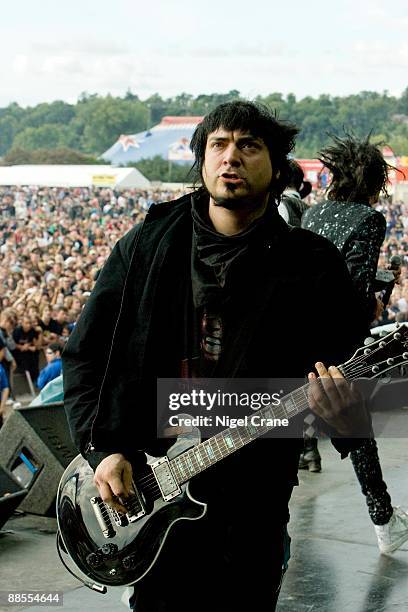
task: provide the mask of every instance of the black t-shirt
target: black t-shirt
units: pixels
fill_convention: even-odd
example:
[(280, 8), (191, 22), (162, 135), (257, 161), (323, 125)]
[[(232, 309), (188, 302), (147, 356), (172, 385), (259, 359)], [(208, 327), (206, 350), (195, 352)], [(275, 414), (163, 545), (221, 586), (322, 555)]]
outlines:
[(62, 332), (63, 326), (55, 320), (51, 318), (48, 324), (46, 324), (42, 321), (40, 321), (40, 325), (43, 330), (43, 331), (47, 331), (51, 333), (54, 333), (61, 336)]
[(33, 342), (38, 336), (38, 332), (34, 328), (30, 328), (26, 333), (22, 326), (18, 326), (13, 332), (13, 336), (14, 340), (17, 344), (29, 344)]

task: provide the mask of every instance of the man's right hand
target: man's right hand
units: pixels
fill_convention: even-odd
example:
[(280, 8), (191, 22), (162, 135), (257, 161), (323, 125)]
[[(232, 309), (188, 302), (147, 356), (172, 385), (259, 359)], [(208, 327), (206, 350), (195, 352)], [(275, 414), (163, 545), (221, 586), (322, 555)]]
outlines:
[(108, 456), (97, 466), (94, 477), (94, 482), (98, 489), (102, 500), (120, 513), (126, 513), (127, 510), (123, 503), (129, 495), (134, 494), (132, 475), (132, 467), (130, 463), (122, 454), (117, 453)]

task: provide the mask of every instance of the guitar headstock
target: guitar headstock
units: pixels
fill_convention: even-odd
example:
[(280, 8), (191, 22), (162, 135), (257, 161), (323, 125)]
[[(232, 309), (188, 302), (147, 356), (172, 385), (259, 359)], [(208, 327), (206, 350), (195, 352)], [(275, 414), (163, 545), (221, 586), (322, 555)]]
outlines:
[(350, 359), (339, 367), (340, 370), (346, 378), (374, 378), (394, 368), (408, 363), (408, 324), (401, 324), (395, 330), (373, 342), (358, 349)]

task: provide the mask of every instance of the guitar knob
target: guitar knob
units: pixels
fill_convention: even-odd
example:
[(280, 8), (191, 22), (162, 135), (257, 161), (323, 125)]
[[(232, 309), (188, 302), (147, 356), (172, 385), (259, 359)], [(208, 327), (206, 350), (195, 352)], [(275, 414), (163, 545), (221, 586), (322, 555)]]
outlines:
[(95, 568), (96, 568), (101, 565), (102, 561), (101, 557), (96, 553), (91, 553), (87, 556), (86, 560), (90, 567)]
[(131, 570), (136, 568), (137, 564), (137, 555), (133, 554), (128, 556), (123, 559), (123, 567), (127, 570)]
[(375, 365), (372, 367), (372, 371), (374, 374), (379, 372), (380, 369), (379, 366)]
[(117, 554), (118, 550), (118, 546), (112, 543), (108, 543), (103, 545), (100, 549), (100, 551), (105, 558), (111, 558), (115, 556)]

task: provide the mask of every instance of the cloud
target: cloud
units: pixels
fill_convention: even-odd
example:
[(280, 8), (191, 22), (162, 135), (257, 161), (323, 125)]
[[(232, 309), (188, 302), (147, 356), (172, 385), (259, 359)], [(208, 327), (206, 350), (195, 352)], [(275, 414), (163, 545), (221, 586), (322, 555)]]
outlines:
[[(176, 95), (184, 91), (194, 94), (215, 92), (224, 92), (235, 88), (250, 98), (280, 90), (284, 95), (292, 91), (298, 97), (328, 93), (335, 95), (344, 95), (364, 90), (389, 90), (398, 95), (405, 88), (408, 63), (408, 42), (387, 44), (383, 41), (362, 39), (348, 45), (321, 47), (314, 52), (309, 49), (307, 57), (303, 55), (302, 46), (293, 47), (277, 42), (246, 42), (240, 45), (233, 44), (227, 49), (217, 46), (196, 45), (188, 49), (174, 42), (165, 52), (153, 47), (128, 50), (126, 44), (89, 40), (62, 41), (58, 44), (48, 41), (21, 50), (0, 68), (2, 83), (0, 106), (6, 105), (13, 99), (23, 104), (34, 104), (45, 100), (64, 99), (73, 103), (83, 91), (101, 94), (124, 95), (128, 87), (143, 99), (157, 92), (165, 97)], [(396, 92), (396, 83), (401, 88)]]
[[(245, 43), (222, 47), (207, 47), (203, 46), (193, 47), (188, 50), (189, 57), (204, 58), (222, 58), (226, 57), (237, 58), (250, 58), (279, 57), (295, 57), (300, 53), (293, 48), (291, 48), (285, 43), (276, 43), (263, 43), (251, 44)], [(165, 54), (170, 57), (186, 57), (186, 51), (181, 45), (171, 46)], [(151, 50), (157, 53), (157, 51)]]
[(92, 35), (85, 37), (76, 37), (64, 40), (39, 40), (32, 42), (29, 46), (30, 52), (34, 55), (44, 56), (44, 55), (60, 53), (65, 54), (88, 54), (102, 56), (122, 55), (128, 53), (130, 48), (124, 41), (108, 40), (101, 40)]

